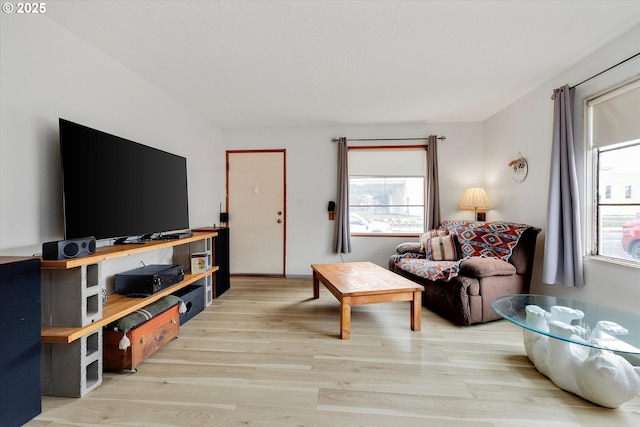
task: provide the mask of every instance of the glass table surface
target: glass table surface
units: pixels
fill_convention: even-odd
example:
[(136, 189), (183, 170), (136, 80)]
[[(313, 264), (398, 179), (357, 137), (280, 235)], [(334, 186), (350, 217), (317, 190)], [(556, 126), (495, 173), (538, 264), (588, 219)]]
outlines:
[[(500, 297), (491, 302), (492, 307), (499, 315), (517, 325), (529, 330), (562, 340), (594, 348), (630, 354), (640, 354), (640, 319), (639, 315), (589, 303), (559, 297), (525, 294), (519, 294)], [(557, 329), (552, 327), (550, 332), (548, 324), (554, 320), (570, 326), (571, 334), (559, 333)], [(544, 317), (546, 322), (535, 321), (532, 311)], [(529, 319), (527, 319), (527, 309), (529, 305)]]

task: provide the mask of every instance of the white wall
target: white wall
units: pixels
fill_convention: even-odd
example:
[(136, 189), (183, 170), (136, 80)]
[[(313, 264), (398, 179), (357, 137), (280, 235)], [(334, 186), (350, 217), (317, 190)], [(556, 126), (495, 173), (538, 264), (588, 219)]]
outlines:
[(214, 224), (216, 220), (220, 202), (224, 200), (224, 153), (220, 131), (208, 121), (46, 17), (2, 14), (1, 18), (0, 109), (0, 251), (7, 254), (30, 255), (41, 250), (41, 242), (62, 239), (63, 233), (58, 140), (58, 121), (60, 117), (186, 157), (188, 161), (190, 210), (190, 223), (192, 227)]
[[(445, 123), (427, 124), (416, 124), (377, 126), (350, 126), (224, 130), (225, 145), (231, 149), (286, 149), (287, 173), (287, 265), (286, 272), (288, 276), (307, 276), (311, 274), (310, 264), (340, 262), (340, 256), (332, 253), (333, 230), (334, 222), (327, 219), (327, 202), (336, 198), (337, 149), (331, 138), (343, 136), (354, 138), (422, 137), (431, 134), (445, 135), (447, 139), (439, 144), (440, 182), (442, 196), (442, 214), (444, 218), (473, 218), (473, 212), (457, 210), (458, 200), (467, 186), (483, 184), (483, 147), (481, 123)], [(343, 261), (361, 261), (368, 260), (384, 266), (398, 244), (408, 238), (371, 237), (353, 237), (352, 242), (352, 253), (342, 255)], [(360, 145), (373, 144), (365, 142), (356, 142)]]
[[(640, 302), (640, 270), (589, 260), (585, 261), (586, 287), (578, 289), (540, 283), (544, 248), (552, 122), (552, 90), (565, 83), (574, 84), (636, 53), (640, 30), (636, 27), (615, 41), (482, 123), (427, 123), (381, 126), (334, 126), (307, 128), (224, 130), (225, 146), (234, 149), (286, 148), (287, 152), (287, 231), (287, 276), (308, 275), (310, 263), (370, 260), (384, 267), (394, 246), (407, 238), (357, 237), (352, 238), (353, 253), (340, 256), (332, 253), (333, 222), (327, 220), (326, 203), (335, 198), (336, 148), (330, 141), (331, 137), (345, 136), (353, 138), (374, 137), (406, 137), (436, 133), (448, 136), (447, 140), (439, 145), (440, 179), (442, 198), (442, 214), (445, 219), (472, 218), (472, 212), (457, 210), (457, 202), (466, 186), (485, 185), (494, 209), (487, 212), (487, 221), (506, 220), (534, 225), (542, 229), (537, 242), (536, 263), (531, 292), (574, 298), (608, 305), (636, 313)], [(522, 183), (515, 182), (507, 164), (520, 154), (527, 159), (529, 167), (528, 178)], [(631, 65), (609, 73), (599, 81), (598, 87), (611, 85), (619, 81), (630, 68), (640, 72), (637, 60)]]
[[(222, 131), (121, 65), (44, 16), (24, 16), (1, 14), (0, 19), (0, 253), (28, 255), (38, 251), (43, 241), (62, 239), (62, 226), (57, 121), (61, 117), (188, 157), (191, 226), (209, 225), (216, 222), (219, 203), (224, 201), (224, 149), (286, 148), (287, 152), (288, 276), (309, 275), (310, 263), (339, 261), (339, 256), (331, 253), (333, 223), (327, 220), (326, 203), (335, 198), (335, 145), (330, 142), (331, 137), (413, 137), (435, 133), (448, 136), (439, 149), (443, 218), (472, 218), (472, 212), (457, 210), (457, 202), (466, 186), (485, 185), (495, 208), (488, 212), (488, 220), (502, 219), (532, 224), (543, 229), (538, 245), (532, 291), (602, 303), (635, 312), (640, 304), (640, 271), (589, 260), (586, 264), (586, 287), (580, 290), (541, 283), (552, 112), (551, 91), (564, 83), (574, 84), (637, 52), (640, 27), (636, 27), (615, 41), (482, 123), (420, 123), (385, 126), (350, 126)], [(383, 266), (397, 243), (405, 239), (374, 237), (353, 238), (353, 253), (342, 256), (345, 261), (371, 260)], [(529, 161), (529, 176), (523, 184), (513, 182), (507, 164), (519, 151)], [(621, 73), (640, 72), (637, 59), (632, 65), (608, 73), (580, 90), (593, 90), (621, 81)]]
[[(484, 122), (485, 164), (487, 189), (493, 200), (496, 213), (502, 218), (531, 224), (543, 228), (537, 242), (536, 261), (532, 286), (533, 293), (563, 296), (589, 302), (598, 303), (637, 313), (640, 306), (640, 269), (610, 264), (592, 259), (585, 260), (585, 273), (586, 285), (582, 288), (574, 288), (557, 285), (543, 284), (541, 280), (546, 222), (546, 215), (552, 132), (553, 103), (551, 96), (554, 89), (565, 84), (574, 85), (595, 74), (638, 52), (638, 41), (640, 37), (640, 25), (631, 30), (550, 81), (546, 83)], [(640, 57), (576, 88), (575, 100), (578, 107), (583, 97), (626, 80), (632, 76), (640, 74)], [(525, 182), (521, 184), (514, 183), (507, 162), (516, 157), (519, 151), (528, 160), (529, 174)], [(575, 124), (577, 142), (582, 140), (582, 123)], [(577, 111), (576, 117), (581, 118), (581, 111)]]

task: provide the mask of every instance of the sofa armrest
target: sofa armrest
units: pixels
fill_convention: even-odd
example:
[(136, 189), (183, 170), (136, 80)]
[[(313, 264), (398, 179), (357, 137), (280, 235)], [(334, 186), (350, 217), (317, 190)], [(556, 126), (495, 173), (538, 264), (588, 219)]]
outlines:
[(460, 267), (460, 274), (465, 276), (478, 278), (494, 276), (510, 276), (515, 274), (516, 270), (515, 266), (505, 261), (495, 258), (473, 257), (462, 260)]
[(400, 243), (396, 248), (396, 253), (400, 254), (409, 253), (415, 253), (422, 254), (420, 242), (403, 242), (405, 243)]

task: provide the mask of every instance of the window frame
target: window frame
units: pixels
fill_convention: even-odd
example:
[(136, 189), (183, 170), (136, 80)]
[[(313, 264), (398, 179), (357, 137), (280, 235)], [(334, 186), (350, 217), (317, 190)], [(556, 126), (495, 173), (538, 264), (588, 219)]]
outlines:
[[(424, 153), (422, 179), (423, 179), (422, 190), (422, 204), (414, 205), (422, 209), (422, 227), (421, 231), (415, 232), (385, 232), (381, 233), (363, 232), (350, 232), (350, 236), (363, 237), (417, 237), (423, 234), (426, 227), (426, 208), (427, 172), (427, 156), (428, 144), (416, 144), (412, 145), (364, 145), (348, 146), (348, 153), (350, 162), (352, 152), (357, 151), (384, 150), (388, 151), (390, 150), (397, 151), (402, 150), (419, 151)], [(351, 201), (351, 191), (349, 197), (349, 211), (352, 212), (352, 208), (361, 205), (353, 205)], [(379, 206), (389, 207), (398, 206), (396, 204), (380, 205)], [(351, 169), (349, 172), (349, 184), (351, 187)], [(380, 175), (381, 178), (392, 178), (393, 176)]]
[[(593, 126), (592, 107), (599, 98), (614, 97), (632, 90), (637, 90), (640, 83), (640, 79), (636, 77), (590, 96), (585, 96), (583, 100), (583, 132), (585, 174), (584, 175), (584, 192), (587, 209), (585, 210), (584, 239), (585, 257), (591, 258), (610, 263), (640, 268), (640, 260), (627, 259), (609, 255), (600, 255), (600, 243), (602, 233), (600, 225), (600, 206), (614, 206), (618, 205), (631, 206), (637, 205), (639, 203), (612, 203), (607, 201), (615, 199), (616, 190), (609, 186), (603, 188), (602, 199), (600, 199), (600, 179), (599, 168), (600, 154), (609, 151), (618, 144), (613, 144), (609, 147), (593, 147)], [(620, 143), (621, 147), (612, 149), (624, 149), (640, 145), (640, 139)], [(622, 192), (622, 200), (626, 200), (625, 195), (625, 190), (630, 184), (620, 187), (617, 191)], [(607, 189), (610, 193), (607, 199)], [(620, 94), (613, 95), (616, 91)]]

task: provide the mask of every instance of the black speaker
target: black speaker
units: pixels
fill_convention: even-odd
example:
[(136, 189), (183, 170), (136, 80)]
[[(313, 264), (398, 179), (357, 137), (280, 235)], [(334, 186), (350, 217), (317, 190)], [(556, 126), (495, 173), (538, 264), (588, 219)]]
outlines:
[(227, 212), (221, 212), (220, 215), (220, 222), (225, 223), (227, 223), (229, 221), (229, 217)]
[(216, 229), (218, 235), (213, 240), (214, 248), (214, 265), (218, 266), (218, 271), (213, 275), (214, 279), (214, 298), (218, 298), (222, 294), (230, 288), (230, 257), (229, 259), (230, 229), (227, 227), (221, 227)]
[(96, 239), (93, 237), (85, 237), (87, 238), (82, 238), (49, 242), (43, 243), (42, 250), (42, 260), (60, 260), (87, 256), (95, 253), (96, 247)]

